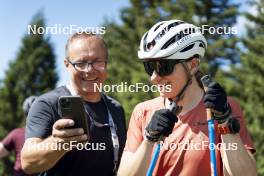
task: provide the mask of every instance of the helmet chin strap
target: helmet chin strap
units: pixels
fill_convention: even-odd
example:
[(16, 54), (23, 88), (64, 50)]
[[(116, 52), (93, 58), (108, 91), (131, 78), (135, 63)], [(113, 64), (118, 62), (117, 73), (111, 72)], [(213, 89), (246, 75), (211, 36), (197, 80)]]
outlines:
[(185, 84), (174, 100), (170, 98), (169, 97), (170, 105), (171, 106), (175, 106), (177, 107), (173, 107), (169, 109), (174, 109), (173, 112), (175, 112), (176, 115), (180, 114), (181, 111), (183, 107), (177, 105), (178, 101), (182, 100), (184, 98), (184, 94), (186, 91), (189, 85), (191, 85), (192, 81), (192, 79), (193, 75), (190, 72), (190, 71), (187, 66), (185, 62), (181, 62), (182, 65), (185, 70), (185, 72), (187, 76), (187, 80)]

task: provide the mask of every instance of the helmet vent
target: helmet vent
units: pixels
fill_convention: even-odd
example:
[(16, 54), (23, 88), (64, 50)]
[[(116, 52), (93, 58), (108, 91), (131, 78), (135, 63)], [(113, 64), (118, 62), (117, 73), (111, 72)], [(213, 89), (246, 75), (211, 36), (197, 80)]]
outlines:
[(160, 23), (154, 30), (154, 32), (163, 24), (165, 23)]
[(162, 50), (167, 48), (171, 45), (176, 42), (176, 35), (174, 36), (164, 44), (162, 48), (161, 47)]
[(151, 42), (146, 44), (145, 49), (146, 51), (150, 51), (155, 45), (156, 44), (154, 40)]
[(144, 37), (144, 41), (145, 41), (148, 35), (148, 31)]
[[(175, 22), (171, 24), (166, 27), (156, 36), (154, 40), (157, 42), (159, 39), (165, 35), (165, 33), (169, 32), (169, 30), (173, 27), (175, 27), (179, 25), (180, 24), (182, 24), (186, 22), (179, 21), (177, 22)], [(161, 25), (164, 23), (161, 24), (155, 28), (155, 30), (154, 31), (160, 27), (160, 25)]]
[(199, 47), (205, 48), (204, 43), (201, 42), (199, 45)]
[(190, 45), (181, 50), (180, 52), (184, 52), (189, 50), (192, 49), (195, 44), (196, 43), (194, 43)]
[(179, 25), (185, 23), (181, 21), (177, 21), (179, 22), (175, 22), (169, 25), (168, 25), (167, 29), (165, 28), (167, 31), (167, 32), (173, 27), (175, 27)]

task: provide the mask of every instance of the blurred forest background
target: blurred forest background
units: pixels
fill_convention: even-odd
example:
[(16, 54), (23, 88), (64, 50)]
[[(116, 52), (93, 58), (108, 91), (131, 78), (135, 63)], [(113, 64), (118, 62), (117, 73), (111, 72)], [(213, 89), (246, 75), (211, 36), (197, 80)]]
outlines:
[[(129, 84), (135, 84), (139, 82), (150, 84), (149, 79), (142, 65), (137, 58), (137, 52), (141, 36), (155, 23), (162, 20), (179, 19), (192, 23), (198, 26), (207, 25), (216, 27), (223, 26), (230, 27), (234, 26), (239, 16), (244, 16), (251, 23), (244, 28), (245, 32), (242, 37), (234, 34), (222, 35), (205, 33), (208, 43), (208, 48), (205, 56), (202, 62), (202, 71), (211, 74), (220, 84), (224, 86), (229, 96), (232, 96), (239, 101), (244, 111), (247, 124), (257, 150), (256, 157), (259, 175), (264, 175), (264, 104), (264, 20), (264, 0), (251, 1), (249, 6), (255, 6), (256, 12), (254, 15), (246, 12), (241, 13), (237, 10), (241, 4), (228, 0), (130, 0), (130, 6), (121, 9), (120, 14), (121, 23), (117, 23), (110, 19), (105, 19), (102, 26), (106, 26), (106, 34), (103, 35), (109, 47), (110, 62), (108, 66), (108, 79), (106, 84), (118, 84), (125, 81)], [(38, 35), (32, 35), (25, 34), (21, 41), (21, 46), (17, 55), (10, 63), (4, 78), (0, 82), (0, 139), (3, 139), (13, 128), (25, 126), (25, 117), (23, 116), (22, 107), (23, 100), (30, 95), (39, 95), (56, 87), (56, 84), (59, 79), (56, 69), (56, 59), (50, 39), (51, 36), (36, 34)], [(158, 94), (141, 92), (135, 93), (125, 92), (123, 93), (108, 93), (112, 96), (119, 100), (125, 109), (128, 123), (132, 111), (136, 104), (156, 96)], [(13, 166), (14, 156), (10, 156), (0, 161), (0, 175), (11, 175)], [(32, 19), (31, 24), (44, 27), (45, 25), (45, 18), (43, 13), (37, 13)]]

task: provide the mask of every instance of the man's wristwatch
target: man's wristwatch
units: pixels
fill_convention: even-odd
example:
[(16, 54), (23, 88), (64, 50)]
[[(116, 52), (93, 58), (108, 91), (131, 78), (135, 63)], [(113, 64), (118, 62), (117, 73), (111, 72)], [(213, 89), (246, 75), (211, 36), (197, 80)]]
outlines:
[(223, 126), (218, 125), (217, 130), (218, 134), (235, 134), (239, 132), (240, 130), (240, 124), (238, 119), (232, 117), (227, 120), (227, 124)]

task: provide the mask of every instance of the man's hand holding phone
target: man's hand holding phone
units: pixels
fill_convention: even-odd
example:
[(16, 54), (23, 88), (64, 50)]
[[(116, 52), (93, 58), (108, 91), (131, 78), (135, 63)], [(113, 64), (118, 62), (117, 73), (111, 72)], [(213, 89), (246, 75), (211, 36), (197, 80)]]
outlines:
[(85, 135), (83, 128), (68, 128), (74, 126), (74, 121), (71, 119), (66, 118), (64, 119), (60, 119), (55, 122), (53, 126), (52, 132), (52, 136), (56, 141), (57, 142), (62, 144), (63, 143), (67, 143), (74, 142), (75, 144), (78, 143), (86, 143), (88, 139), (88, 137), (86, 133)]
[[(82, 99), (78, 96), (61, 96), (59, 99), (59, 107), (61, 114), (62, 117), (54, 123), (52, 132), (52, 136), (55, 138), (56, 142), (63, 144), (68, 143), (76, 144), (81, 143), (85, 143), (90, 140), (89, 139), (89, 131), (86, 113), (84, 107)], [(74, 149), (74, 146), (69, 147)]]

